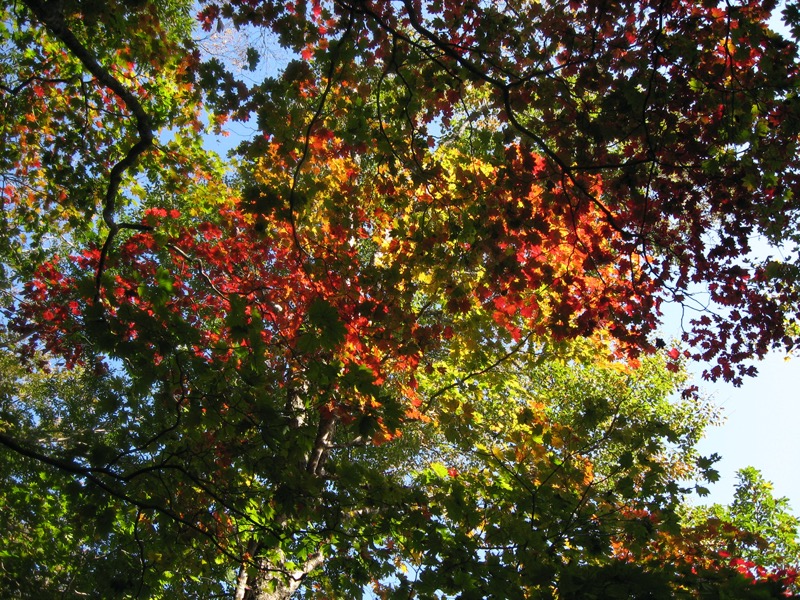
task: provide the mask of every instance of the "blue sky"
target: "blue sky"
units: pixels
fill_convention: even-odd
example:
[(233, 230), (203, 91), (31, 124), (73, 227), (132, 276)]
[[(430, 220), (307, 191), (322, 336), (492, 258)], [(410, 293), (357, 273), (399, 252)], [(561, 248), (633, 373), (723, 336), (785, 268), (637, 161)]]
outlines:
[[(740, 389), (722, 382), (713, 383), (697, 381), (702, 390), (712, 394), (713, 401), (722, 408), (727, 420), (721, 426), (712, 428), (700, 446), (701, 453), (707, 455), (716, 452), (723, 457), (717, 466), (722, 478), (711, 489), (711, 495), (700, 502), (705, 503), (728, 503), (732, 500), (736, 470), (749, 465), (759, 469), (767, 480), (773, 482), (775, 495), (788, 497), (794, 514), (800, 516), (800, 436), (797, 431), (800, 424), (800, 357), (785, 359), (785, 355), (775, 352), (758, 364), (759, 376), (746, 380)], [(698, 375), (703, 366), (689, 365)]]

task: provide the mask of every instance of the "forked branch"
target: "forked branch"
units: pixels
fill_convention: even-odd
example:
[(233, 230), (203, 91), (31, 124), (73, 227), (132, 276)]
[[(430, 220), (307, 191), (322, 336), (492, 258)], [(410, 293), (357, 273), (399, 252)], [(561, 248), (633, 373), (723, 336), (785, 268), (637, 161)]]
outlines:
[(101, 289), (101, 281), (107, 257), (116, 234), (122, 229), (145, 231), (153, 229), (147, 225), (132, 223), (118, 223), (115, 218), (116, 200), (124, 173), (135, 165), (139, 157), (154, 144), (154, 132), (150, 118), (137, 96), (111, 74), (71, 31), (65, 20), (61, 2), (54, 0), (23, 0), (25, 5), (33, 14), (81, 63), (97, 80), (100, 84), (109, 89), (122, 100), (134, 118), (139, 140), (130, 147), (123, 158), (112, 167), (109, 173), (108, 182), (104, 196), (103, 217), (109, 231), (101, 252), (96, 273), (95, 303), (99, 301)]

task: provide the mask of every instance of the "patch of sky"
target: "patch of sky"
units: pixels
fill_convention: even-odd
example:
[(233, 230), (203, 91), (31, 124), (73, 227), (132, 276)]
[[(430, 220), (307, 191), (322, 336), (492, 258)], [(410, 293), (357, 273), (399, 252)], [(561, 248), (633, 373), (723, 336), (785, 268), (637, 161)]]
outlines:
[[(290, 62), (299, 58), (296, 54), (282, 47), (276, 35), (265, 29), (249, 26), (234, 27), (226, 24), (222, 29), (207, 33), (202, 31), (197, 32), (196, 42), (201, 52), (202, 60), (216, 59), (231, 73), (244, 83), (250, 86), (258, 85), (267, 78), (279, 76)], [(231, 156), (242, 142), (252, 139), (259, 132), (254, 114), (247, 121), (228, 121), (219, 133), (210, 131), (204, 136), (206, 147), (223, 156)]]
[[(710, 496), (695, 499), (697, 504), (728, 504), (732, 501), (737, 471), (750, 465), (760, 470), (766, 479), (773, 482), (776, 497), (787, 497), (796, 513), (800, 508), (800, 479), (792, 465), (800, 459), (800, 438), (797, 434), (797, 424), (800, 420), (800, 358), (774, 349), (763, 360), (753, 363), (758, 370), (758, 377), (745, 378), (740, 388), (723, 381), (712, 382), (702, 380), (702, 371), (708, 366), (703, 363), (688, 363), (689, 372), (700, 388), (720, 410), (722, 418), (718, 426), (709, 428), (698, 446), (699, 454), (706, 456), (716, 453), (722, 458), (714, 467), (720, 472), (720, 481), (709, 486)], [(720, 307), (712, 307), (706, 293), (699, 289), (688, 303), (668, 302), (663, 307), (661, 336), (678, 340), (693, 317), (711, 309), (724, 310)], [(751, 252), (741, 260), (752, 265), (773, 259), (789, 261), (797, 252), (796, 248), (772, 245), (764, 236), (755, 236), (750, 242)]]

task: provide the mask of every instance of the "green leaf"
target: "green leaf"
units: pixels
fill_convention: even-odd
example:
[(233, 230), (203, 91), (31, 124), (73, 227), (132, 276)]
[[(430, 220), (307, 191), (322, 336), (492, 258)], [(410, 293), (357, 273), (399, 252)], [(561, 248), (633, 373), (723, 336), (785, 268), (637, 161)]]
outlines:
[(339, 345), (344, 339), (346, 332), (345, 326), (340, 319), (337, 311), (330, 303), (325, 300), (317, 297), (309, 306), (308, 313), (310, 323), (319, 329), (320, 333), (319, 338), (319, 342), (322, 348), (327, 348), (332, 349)]
[(442, 478), (446, 478), (448, 475), (448, 468), (444, 465), (440, 463), (431, 463), (430, 468), (437, 477)]

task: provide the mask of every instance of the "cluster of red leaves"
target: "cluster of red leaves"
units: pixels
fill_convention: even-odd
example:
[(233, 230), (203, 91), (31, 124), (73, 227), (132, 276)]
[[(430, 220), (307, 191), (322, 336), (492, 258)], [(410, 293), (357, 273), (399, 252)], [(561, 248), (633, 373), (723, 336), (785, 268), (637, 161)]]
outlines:
[[(391, 385), (405, 397), (407, 416), (420, 418), (414, 375), (423, 351), (438, 338), (439, 327), (419, 325), (414, 312), (387, 298), (380, 282), (369, 278), (346, 231), (331, 229), (324, 246), (317, 246), (313, 261), (298, 251), (289, 224), (273, 223), (234, 208), (221, 210), (217, 221), (179, 228), (179, 233), (165, 243), (149, 232), (133, 235), (121, 246), (102, 278), (103, 284), (98, 304), (91, 282), (99, 261), (99, 250), (88, 251), (65, 262), (57, 258), (42, 266), (26, 288), (26, 299), (16, 319), (17, 328), (31, 335), (28, 340), (65, 359), (69, 366), (86, 359), (86, 339), (100, 326), (114, 337), (114, 347), (131, 343), (157, 366), (164, 358), (165, 349), (179, 345), (208, 366), (259, 361), (264, 370), (305, 369), (313, 362), (338, 363), (343, 373), (366, 368), (373, 386)], [(342, 400), (319, 408), (350, 421), (362, 412), (380, 409), (379, 401), (349, 390)], [(144, 222), (152, 227), (180, 216), (178, 210), (150, 209), (145, 213)], [(315, 304), (323, 307), (321, 316), (309, 318)]]
[[(514, 143), (499, 170), (509, 199), (490, 208), (479, 240), (470, 240), (502, 270), (516, 257), (530, 278), (513, 280), (509, 285), (547, 285), (560, 303), (552, 312), (572, 317), (547, 321), (556, 337), (594, 329), (611, 312), (615, 336), (648, 349), (647, 333), (655, 328), (663, 301), (688, 302), (692, 293), (710, 294), (697, 302), (701, 312), (684, 337), (696, 359), (715, 362), (707, 375), (737, 382), (754, 370), (741, 364), (749, 357), (762, 357), (772, 346), (794, 347), (795, 341), (785, 328), (786, 307), (795, 312), (800, 298), (791, 283), (770, 294), (762, 270), (743, 263), (752, 236), (776, 229), (793, 210), (800, 190), (796, 123), (799, 107), (785, 96), (798, 77), (796, 48), (769, 31), (770, 3), (751, 2), (729, 7), (685, 1), (627, 0), (601, 6), (595, 1), (526, 5), (524, 22), (512, 8), (483, 3), (378, 1), (355, 5), (339, 0), (311, 4), (303, 10), (280, 2), (253, 3), (235, 0), (209, 3), (203, 15), (268, 27), (309, 57), (335, 40), (357, 54), (351, 65), (341, 60), (336, 69), (359, 83), (358, 94), (380, 104), (383, 76), (369, 87), (374, 72), (397, 72), (406, 86), (399, 91), (414, 100), (402, 109), (403, 120), (380, 123), (381, 134), (356, 139), (364, 149), (381, 145), (383, 135), (399, 148), (408, 142), (410, 156), (421, 165), (437, 123), (447, 129), (462, 103), (469, 106), (477, 89), (503, 132), (530, 145), (541, 165), (517, 156)], [(561, 278), (529, 268), (538, 229), (560, 227), (576, 215), (581, 223), (573, 227), (563, 245), (586, 250), (584, 260), (557, 254), (550, 261), (569, 260), (570, 269)], [(525, 178), (543, 169), (550, 186), (538, 211), (528, 210)], [(602, 271), (614, 261), (630, 280), (618, 277), (607, 286), (603, 275), (585, 279), (582, 272)], [(518, 237), (529, 247), (522, 250), (501, 239), (520, 225), (529, 230)], [(497, 320), (505, 326), (510, 308), (497, 306)], [(282, 126), (265, 123), (265, 135)], [(611, 247), (600, 248), (601, 239), (610, 240)], [(402, 51), (414, 56), (404, 63)]]
[[(634, 542), (632, 536), (623, 536), (612, 542), (615, 555), (621, 560), (646, 564), (659, 569), (668, 564), (672, 576), (677, 575), (676, 584), (683, 589), (696, 590), (711, 585), (724, 586), (728, 593), (735, 593), (736, 579), (724, 576), (725, 572), (742, 575), (741, 584), (748, 586), (767, 586), (774, 595), (768, 597), (795, 597), (799, 572), (795, 567), (766, 567), (755, 562), (732, 554), (727, 549), (731, 542), (740, 543), (750, 535), (729, 523), (721, 522), (716, 519), (711, 519), (693, 527), (684, 527), (676, 531), (662, 530), (642, 548)], [(625, 513), (631, 519), (645, 520), (658, 527), (659, 516), (642, 510)], [(639, 554), (632, 552), (631, 547), (639, 548)]]

